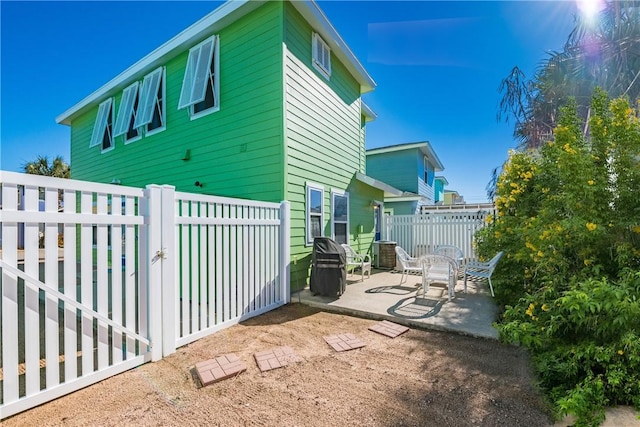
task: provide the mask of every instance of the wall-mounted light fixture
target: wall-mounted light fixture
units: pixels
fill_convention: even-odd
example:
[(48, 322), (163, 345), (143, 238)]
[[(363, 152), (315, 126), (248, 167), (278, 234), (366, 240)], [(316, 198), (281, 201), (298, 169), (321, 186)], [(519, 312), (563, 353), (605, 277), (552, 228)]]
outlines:
[(113, 178), (111, 182), (112, 185), (121, 185), (121, 180), (116, 178)]
[(184, 156), (181, 160), (186, 161), (190, 160), (191, 156), (191, 153), (190, 149), (187, 149)]
[(195, 181), (194, 185), (197, 187), (198, 187), (202, 188), (204, 184), (203, 183), (199, 181)]

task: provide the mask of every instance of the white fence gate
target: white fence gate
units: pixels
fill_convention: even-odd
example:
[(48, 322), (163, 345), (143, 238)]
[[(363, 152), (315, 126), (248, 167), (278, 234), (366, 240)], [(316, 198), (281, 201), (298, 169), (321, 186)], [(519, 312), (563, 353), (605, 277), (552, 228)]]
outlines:
[(444, 213), (434, 212), (426, 214), (385, 216), (383, 235), (383, 240), (395, 241), (397, 245), (403, 247), (410, 255), (417, 257), (432, 252), (436, 245), (454, 245), (461, 248), (466, 259), (475, 259), (476, 257), (473, 241), (475, 232), (486, 224), (486, 219), (490, 212), (485, 210), (470, 212), (448, 212)]
[(276, 204), (176, 193), (172, 187), (152, 185), (142, 189), (20, 174), (0, 171), (0, 283), (2, 287), (0, 347), (0, 420), (151, 360), (158, 360), (182, 345), (249, 317), (262, 313), (289, 301), (289, 203)]

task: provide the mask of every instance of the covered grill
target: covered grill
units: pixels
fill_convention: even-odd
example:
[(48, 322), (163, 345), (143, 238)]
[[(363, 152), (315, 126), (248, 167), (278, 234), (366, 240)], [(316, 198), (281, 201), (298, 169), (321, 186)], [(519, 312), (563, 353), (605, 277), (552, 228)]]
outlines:
[(344, 292), (346, 284), (346, 256), (344, 248), (332, 239), (324, 237), (316, 237), (314, 241), (312, 257), (312, 267), (310, 281), (310, 289), (313, 295), (319, 294), (323, 296), (333, 296), (340, 295)]

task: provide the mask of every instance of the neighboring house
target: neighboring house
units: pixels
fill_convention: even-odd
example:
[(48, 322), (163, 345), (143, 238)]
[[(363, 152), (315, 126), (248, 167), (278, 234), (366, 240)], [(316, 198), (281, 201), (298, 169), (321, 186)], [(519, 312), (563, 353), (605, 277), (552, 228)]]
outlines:
[(444, 170), (443, 166), (429, 142), (420, 142), (390, 146), (366, 150), (367, 174), (372, 177), (403, 191), (403, 195), (386, 197), (384, 201), (387, 208), (392, 208), (395, 215), (412, 214), (418, 213), (422, 205), (433, 205), (436, 201), (436, 186), (435, 173)]
[(434, 204), (440, 204), (444, 203), (444, 196), (445, 186), (449, 184), (444, 176), (436, 176), (434, 182)]
[(444, 193), (444, 204), (447, 205), (455, 205), (464, 204), (465, 202), (463, 196), (460, 195), (457, 191), (453, 190), (445, 190)]
[(375, 231), (377, 206), (389, 195), (400, 192), (365, 175), (365, 122), (375, 119), (375, 114), (361, 102), (361, 95), (375, 88), (374, 82), (314, 1), (240, 1), (227, 2), (152, 52), (58, 117), (56, 121), (71, 127), (72, 178), (141, 187), (151, 183), (175, 185), (176, 190), (278, 202), (287, 199), (291, 206), (291, 281), (293, 289), (306, 286), (314, 236), (329, 236), (340, 242), (352, 243), (359, 252), (369, 252)]

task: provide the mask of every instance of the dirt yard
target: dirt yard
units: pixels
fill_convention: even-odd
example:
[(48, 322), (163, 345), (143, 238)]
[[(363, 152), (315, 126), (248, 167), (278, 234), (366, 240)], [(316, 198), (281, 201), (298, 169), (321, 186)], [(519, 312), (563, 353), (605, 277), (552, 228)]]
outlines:
[[(177, 353), (158, 362), (147, 364), (6, 420), (2, 426), (98, 425), (103, 426), (139, 425), (144, 426), (202, 425), (327, 426), (352, 425), (381, 426), (494, 426), (525, 425), (529, 427), (552, 425), (540, 396), (534, 388), (528, 359), (524, 351), (492, 341), (453, 334), (413, 329), (397, 338), (392, 339), (367, 330), (375, 321), (322, 312), (299, 304), (293, 304), (235, 326), (179, 349)], [(247, 371), (235, 377), (202, 388), (194, 373), (194, 364), (226, 353), (235, 353), (247, 366)], [(260, 373), (252, 354), (277, 346), (291, 346), (301, 361), (286, 367)], [(351, 332), (368, 344), (360, 349), (338, 353), (326, 344), (322, 336)]]

